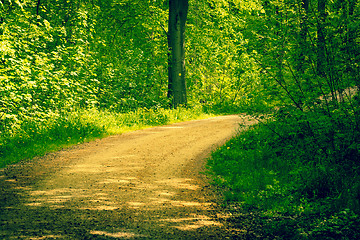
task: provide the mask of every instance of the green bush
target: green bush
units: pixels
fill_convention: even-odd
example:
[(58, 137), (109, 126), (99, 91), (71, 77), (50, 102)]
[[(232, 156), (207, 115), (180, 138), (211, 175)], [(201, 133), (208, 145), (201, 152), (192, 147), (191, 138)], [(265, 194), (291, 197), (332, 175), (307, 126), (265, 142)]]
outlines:
[(297, 218), (298, 224), (295, 230), (297, 238), (291, 239), (301, 239), (301, 232), (305, 231), (308, 236), (324, 236), (323, 231), (327, 231), (329, 235), (335, 234), (332, 230), (352, 236), (356, 236), (356, 227), (359, 221), (348, 226), (345, 220), (333, 220), (331, 225), (320, 225), (327, 230), (319, 230), (316, 222), (325, 222), (329, 219), (334, 219), (346, 209), (358, 216), (360, 209), (360, 169), (358, 141), (359, 131), (356, 127), (352, 112), (358, 109), (349, 109), (349, 103), (343, 103), (339, 112), (333, 107), (330, 115), (321, 113), (322, 108), (315, 109), (310, 112), (302, 112), (293, 108), (281, 109), (261, 123), (241, 133), (214, 152), (208, 162), (208, 168), (215, 184), (223, 189), (225, 200), (239, 204), (242, 209), (256, 209), (264, 215), (266, 219), (276, 216), (284, 216), (275, 221), (266, 220), (264, 231), (273, 237), (281, 235), (286, 239), (287, 234), (294, 234), (291, 225), (295, 223), (284, 217), (290, 215)]
[(62, 115), (55, 115), (41, 121), (30, 121), (21, 123), (15, 132), (1, 137), (0, 142), (0, 167), (16, 162), (23, 159), (28, 159), (46, 153), (46, 152), (58, 150), (65, 146), (81, 143), (89, 139), (104, 136), (106, 133), (106, 129), (94, 121), (93, 122), (89, 121), (82, 116), (80, 112), (75, 112)]

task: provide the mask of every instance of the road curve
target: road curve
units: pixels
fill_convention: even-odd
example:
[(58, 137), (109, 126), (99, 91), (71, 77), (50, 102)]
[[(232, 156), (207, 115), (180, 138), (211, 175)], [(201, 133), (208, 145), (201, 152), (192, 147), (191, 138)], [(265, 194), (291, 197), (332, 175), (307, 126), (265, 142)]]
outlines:
[(66, 150), (26, 163), (14, 165), (0, 171), (0, 239), (178, 239), (237, 239), (223, 221), (226, 217), (217, 206), (217, 197), (203, 174), (205, 160), (213, 149), (222, 144), (237, 132), (239, 123), (252, 124), (253, 122), (244, 117), (232, 115), (180, 123), (131, 132), (84, 144), (70, 150)]

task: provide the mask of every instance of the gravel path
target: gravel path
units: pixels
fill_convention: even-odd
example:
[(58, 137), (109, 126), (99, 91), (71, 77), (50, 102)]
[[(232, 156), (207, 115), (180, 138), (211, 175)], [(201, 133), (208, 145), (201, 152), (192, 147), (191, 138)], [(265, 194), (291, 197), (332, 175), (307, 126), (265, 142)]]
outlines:
[(11, 166), (0, 171), (0, 239), (208, 239), (238, 239), (238, 231), (234, 231), (226, 222), (228, 216), (218, 205), (219, 199), (203, 174), (205, 160), (213, 149), (222, 144), (237, 132), (239, 123), (252, 124), (247, 118), (233, 115), (180, 123), (131, 132), (80, 145), (71, 149), (62, 151), (28, 162)]

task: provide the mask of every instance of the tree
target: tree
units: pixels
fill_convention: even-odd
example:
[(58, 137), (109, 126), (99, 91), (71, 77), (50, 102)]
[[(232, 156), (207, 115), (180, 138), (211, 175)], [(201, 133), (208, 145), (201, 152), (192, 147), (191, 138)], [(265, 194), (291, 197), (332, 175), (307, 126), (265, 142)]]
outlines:
[(326, 32), (325, 28), (326, 16), (326, 0), (318, 0), (318, 12), (319, 12), (317, 28), (317, 69), (318, 73), (320, 76), (324, 76), (326, 71), (325, 69), (326, 55), (326, 38), (325, 40)]
[(309, 0), (302, 0), (301, 4), (300, 13), (301, 13), (300, 20), (299, 42), (299, 55), (296, 67), (297, 71), (303, 73), (305, 68), (306, 57), (307, 51), (306, 51), (308, 43), (307, 41), (308, 29), (308, 18), (309, 4)]
[(188, 8), (188, 0), (169, 0), (169, 12), (168, 35), (168, 46), (169, 50), (168, 71), (168, 97), (172, 99), (172, 106), (175, 108), (179, 106), (187, 103), (186, 89), (185, 74), (185, 26), (187, 18)]

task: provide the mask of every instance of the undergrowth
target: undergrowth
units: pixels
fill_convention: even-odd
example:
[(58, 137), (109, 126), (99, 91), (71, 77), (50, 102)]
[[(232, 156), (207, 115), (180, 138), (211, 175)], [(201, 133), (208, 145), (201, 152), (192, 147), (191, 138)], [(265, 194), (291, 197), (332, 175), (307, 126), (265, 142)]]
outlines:
[[(295, 109), (281, 109), (274, 114), (261, 119), (259, 124), (241, 132), (222, 147), (214, 152), (208, 162), (208, 171), (212, 177), (214, 184), (220, 188), (228, 205), (233, 207), (234, 215), (233, 221), (239, 224), (241, 217), (235, 217), (245, 213), (258, 215), (256, 219), (261, 229), (256, 229), (267, 239), (360, 239), (360, 144), (358, 140), (360, 136), (360, 132), (353, 117), (356, 113), (358, 107), (349, 109), (349, 103), (342, 103), (335, 114), (327, 115), (314, 108), (308, 112), (302, 112)], [(249, 228), (249, 224), (241, 227)], [(342, 111), (345, 107), (348, 111)]]
[(167, 109), (149, 109), (143, 108), (127, 113), (118, 113), (107, 111), (102, 111), (95, 109), (85, 109), (74, 111), (53, 114), (44, 119), (30, 120), (23, 121), (12, 127), (12, 132), (2, 132), (0, 139), (0, 168), (4, 167), (22, 160), (29, 159), (49, 152), (56, 151), (69, 146), (89, 141), (93, 139), (105, 137), (114, 134), (120, 134), (128, 131), (177, 122), (208, 117), (210, 114), (204, 114), (201, 107), (195, 107), (190, 109), (182, 108), (178, 108), (173, 110)]

